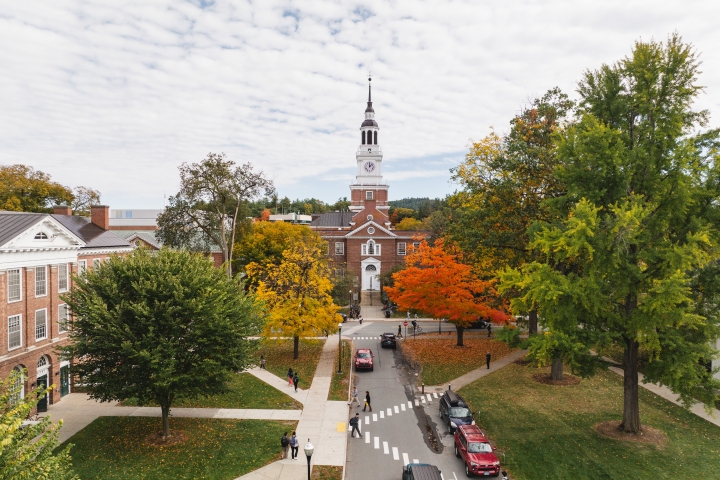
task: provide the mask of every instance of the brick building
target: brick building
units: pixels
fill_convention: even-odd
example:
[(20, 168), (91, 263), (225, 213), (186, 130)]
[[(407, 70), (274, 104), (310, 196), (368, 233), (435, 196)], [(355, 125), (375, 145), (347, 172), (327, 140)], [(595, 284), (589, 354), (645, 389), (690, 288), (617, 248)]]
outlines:
[(69, 207), (56, 207), (53, 214), (43, 214), (0, 211), (0, 318), (4, 324), (0, 331), (0, 375), (7, 376), (11, 370), (25, 368), (28, 376), (23, 381), (21, 395), (38, 384), (55, 386), (49, 397), (42, 399), (38, 405), (38, 411), (46, 411), (48, 403), (56, 403), (72, 389), (69, 373), (69, 359), (60, 359), (54, 349), (66, 342), (68, 311), (60, 296), (72, 288), (72, 276), (82, 270), (96, 266), (113, 254), (124, 254), (133, 250), (131, 244), (108, 231), (109, 208), (105, 206), (93, 206), (91, 218), (72, 216)]
[(380, 291), (379, 275), (404, 262), (408, 248), (420, 238), (427, 235), (427, 232), (394, 230), (389, 219), (388, 184), (382, 177), (383, 154), (378, 142), (379, 127), (376, 121), (371, 98), (371, 88), (369, 85), (369, 93), (364, 122), (360, 126), (361, 141), (356, 154), (356, 180), (350, 185), (351, 201), (349, 211), (337, 212), (315, 215), (310, 227), (329, 243), (329, 257), (337, 264), (345, 267), (359, 276), (361, 292)]

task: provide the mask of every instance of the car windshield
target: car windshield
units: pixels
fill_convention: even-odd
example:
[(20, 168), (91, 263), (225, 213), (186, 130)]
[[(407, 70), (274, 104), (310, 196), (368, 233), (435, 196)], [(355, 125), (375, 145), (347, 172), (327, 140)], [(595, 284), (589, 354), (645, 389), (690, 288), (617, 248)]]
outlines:
[(492, 448), (490, 444), (485, 442), (470, 442), (468, 445), (468, 453), (492, 453)]
[(359, 357), (357, 358), (370, 358), (371, 356), (369, 352), (359, 352), (357, 356)]
[(390, 339), (394, 338), (394, 334), (389, 334), (387, 333), (382, 335), (386, 338), (390, 338)]
[(462, 407), (455, 407), (449, 409), (449, 416), (457, 418), (463, 418), (471, 416), (470, 410), (466, 408)]

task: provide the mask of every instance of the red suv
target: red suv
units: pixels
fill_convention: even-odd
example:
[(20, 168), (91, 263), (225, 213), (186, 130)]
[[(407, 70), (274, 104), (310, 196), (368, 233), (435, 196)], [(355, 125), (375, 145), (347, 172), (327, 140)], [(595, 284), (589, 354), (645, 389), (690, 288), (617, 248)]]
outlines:
[(361, 348), (357, 350), (355, 358), (355, 366), (356, 370), (361, 369), (368, 369), (372, 372), (374, 368), (373, 361), (373, 355), (371, 350), (366, 348)]
[(490, 476), (498, 476), (500, 472), (499, 461), (494, 452), (495, 448), (490, 445), (489, 441), (477, 425), (459, 425), (454, 435), (455, 447), (455, 455), (463, 460), (465, 464), (465, 469), (467, 477), (471, 477), (475, 475)]

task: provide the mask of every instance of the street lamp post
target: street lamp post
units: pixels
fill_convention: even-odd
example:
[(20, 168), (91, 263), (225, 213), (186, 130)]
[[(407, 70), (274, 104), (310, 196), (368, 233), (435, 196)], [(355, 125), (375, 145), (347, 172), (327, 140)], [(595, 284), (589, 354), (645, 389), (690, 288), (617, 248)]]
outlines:
[(338, 370), (337, 374), (342, 374), (342, 346), (341, 337), (342, 323), (341, 323), (337, 326), (339, 326), (339, 353)]
[(310, 444), (310, 439), (308, 439), (308, 441), (305, 446), (304, 449), (306, 456), (307, 460), (308, 472), (308, 480), (310, 480), (311, 470), (311, 458), (314, 452), (314, 448), (312, 444), (311, 442)]

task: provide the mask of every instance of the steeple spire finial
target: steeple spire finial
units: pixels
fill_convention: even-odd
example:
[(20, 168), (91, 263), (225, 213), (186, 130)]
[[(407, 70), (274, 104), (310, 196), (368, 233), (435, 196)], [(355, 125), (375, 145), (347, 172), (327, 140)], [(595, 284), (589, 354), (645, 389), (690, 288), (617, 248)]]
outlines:
[(368, 88), (368, 100), (367, 104), (366, 113), (370, 112), (374, 112), (372, 105), (371, 94), (371, 85), (372, 75), (370, 72), (368, 75), (368, 83), (369, 81)]

